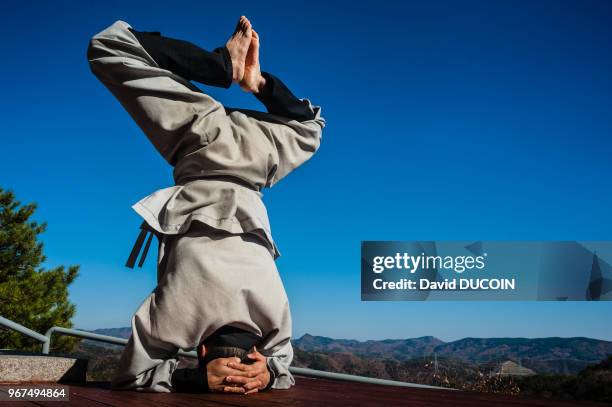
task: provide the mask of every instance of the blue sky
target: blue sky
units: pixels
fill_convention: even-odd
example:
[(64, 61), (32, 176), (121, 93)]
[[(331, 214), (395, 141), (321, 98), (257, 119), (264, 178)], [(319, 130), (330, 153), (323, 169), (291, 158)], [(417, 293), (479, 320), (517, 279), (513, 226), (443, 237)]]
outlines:
[[(13, 190), (23, 202), (38, 202), (37, 218), (50, 224), (44, 236), (48, 265), (81, 264), (80, 278), (71, 288), (71, 298), (78, 306), (75, 326), (87, 329), (128, 325), (132, 313), (155, 286), (154, 252), (141, 271), (122, 267), (141, 221), (129, 206), (149, 193), (172, 184), (171, 170), (112, 96), (90, 73), (85, 56), (88, 39), (119, 18), (137, 28), (191, 41), (209, 49), (224, 44), (240, 14), (248, 15), (260, 35), (262, 67), (282, 78), (296, 94), (319, 104), (328, 123), (318, 155), (265, 195), (274, 234), (283, 256), (277, 262), (292, 305), (295, 336), (307, 333), (341, 338), (374, 339), (433, 335), (445, 340), (472, 337), (527, 336), (585, 336), (612, 340), (612, 303), (446, 302), (364, 303), (360, 302), (360, 240), (612, 240), (612, 192), (609, 188), (612, 168), (612, 3), (604, 1), (564, 1), (290, 2), (132, 2), (14, 2), (3, 7), (0, 110), (2, 114), (0, 186)], [(236, 89), (203, 88), (227, 105), (262, 109), (254, 97)]]

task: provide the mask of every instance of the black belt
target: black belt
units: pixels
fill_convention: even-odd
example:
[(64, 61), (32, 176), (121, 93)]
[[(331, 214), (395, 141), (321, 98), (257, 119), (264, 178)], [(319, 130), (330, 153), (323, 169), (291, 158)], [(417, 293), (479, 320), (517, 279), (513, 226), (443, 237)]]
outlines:
[(243, 179), (236, 176), (215, 174), (216, 175), (203, 175), (191, 176), (183, 177), (175, 181), (175, 185), (184, 185), (187, 183), (198, 180), (204, 180), (223, 181), (228, 182), (242, 186), (255, 191), (260, 192), (260, 189), (251, 183), (246, 181)]
[(141, 250), (144, 243), (144, 249), (138, 265), (141, 268), (144, 263), (150, 247), (153, 236), (155, 234), (155, 230), (151, 228), (146, 222), (143, 222), (140, 227), (141, 230), (138, 236), (130, 254), (126, 263), (126, 267), (130, 268), (134, 268), (135, 263), (141, 251)]
[[(150, 247), (152, 239), (154, 234), (157, 235), (157, 232), (153, 229), (145, 222), (143, 222), (140, 227), (141, 230), (138, 236), (126, 263), (126, 267), (133, 268), (144, 244), (144, 249), (137, 267), (141, 268), (144, 263)], [(211, 175), (207, 176), (185, 177), (175, 184), (177, 185), (184, 185), (185, 183), (200, 179), (207, 179), (224, 181), (234, 183), (250, 189), (259, 192), (259, 189), (247, 182), (237, 177), (229, 175)]]

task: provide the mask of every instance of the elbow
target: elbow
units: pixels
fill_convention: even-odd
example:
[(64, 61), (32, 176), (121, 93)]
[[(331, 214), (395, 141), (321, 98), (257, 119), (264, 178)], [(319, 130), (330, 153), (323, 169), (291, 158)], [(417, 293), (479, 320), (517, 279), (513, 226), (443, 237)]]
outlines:
[(89, 63), (91, 65), (93, 61), (100, 58), (102, 56), (104, 48), (104, 39), (106, 35), (112, 28), (117, 22), (113, 23), (113, 24), (96, 34), (91, 37), (88, 43), (86, 51), (86, 56)]
[(127, 23), (121, 20), (117, 20), (109, 26), (96, 34), (89, 40), (86, 53), (87, 59), (90, 64), (101, 58), (109, 56), (119, 56), (129, 51), (130, 46), (132, 41), (128, 30), (131, 26)]
[(98, 79), (103, 80), (107, 76), (107, 68), (105, 68), (104, 59), (104, 48), (103, 44), (100, 40), (94, 37), (89, 41), (86, 51), (86, 56), (88, 64), (90, 70)]
[(110, 28), (106, 28), (106, 29), (92, 36), (87, 43), (86, 54), (87, 61), (90, 68), (93, 73), (97, 75), (99, 69), (98, 67), (102, 59), (109, 54), (108, 49), (105, 45), (105, 41), (104, 34)]
[(86, 51), (86, 56), (89, 68), (92, 73), (97, 77), (102, 73), (100, 65), (100, 48), (101, 44), (94, 36), (89, 42)]
[(119, 80), (119, 75), (124, 69), (125, 61), (133, 56), (136, 56), (138, 49), (134, 38), (130, 37), (128, 29), (129, 25), (123, 21), (118, 20), (92, 37), (91, 37), (87, 45), (86, 54), (87, 61), (91, 71), (98, 79), (104, 82), (114, 82)]
[(88, 45), (86, 51), (86, 57), (88, 62), (91, 68), (92, 62), (96, 59), (97, 49), (98, 45), (99, 47), (99, 41), (94, 37), (89, 40)]

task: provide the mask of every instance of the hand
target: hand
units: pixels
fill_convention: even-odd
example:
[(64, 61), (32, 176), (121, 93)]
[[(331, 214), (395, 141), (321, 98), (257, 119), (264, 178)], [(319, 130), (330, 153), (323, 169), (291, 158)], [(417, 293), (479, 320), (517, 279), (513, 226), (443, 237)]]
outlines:
[(267, 387), (271, 379), (269, 370), (268, 370), (266, 357), (253, 348), (251, 353), (246, 356), (255, 362), (251, 364), (246, 364), (234, 361), (228, 362), (228, 367), (247, 375), (230, 375), (226, 377), (227, 382), (232, 383), (240, 383), (245, 391), (245, 394), (249, 394), (254, 393)]
[[(240, 370), (229, 367), (229, 363), (241, 364), (239, 358), (235, 357), (230, 357), (226, 358), (218, 358), (214, 359), (207, 364), (205, 374), (209, 389), (213, 392), (233, 393), (242, 394), (248, 393), (244, 387), (244, 385), (254, 382), (259, 383), (255, 377), (250, 378), (248, 373)], [(241, 382), (237, 381), (231, 382), (227, 380), (227, 377), (243, 378)], [(204, 357), (205, 351), (203, 344), (199, 350), (200, 356)]]

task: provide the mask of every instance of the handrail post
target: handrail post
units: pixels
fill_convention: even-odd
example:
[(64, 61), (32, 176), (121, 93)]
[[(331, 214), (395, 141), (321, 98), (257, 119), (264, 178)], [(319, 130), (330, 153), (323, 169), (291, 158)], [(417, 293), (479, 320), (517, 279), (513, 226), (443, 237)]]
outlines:
[(47, 339), (47, 341), (43, 343), (43, 347), (42, 352), (44, 354), (49, 354), (50, 350), (51, 342), (51, 337), (56, 327), (54, 327), (56, 326), (52, 327), (46, 331), (45, 336)]

